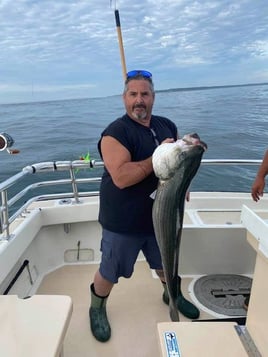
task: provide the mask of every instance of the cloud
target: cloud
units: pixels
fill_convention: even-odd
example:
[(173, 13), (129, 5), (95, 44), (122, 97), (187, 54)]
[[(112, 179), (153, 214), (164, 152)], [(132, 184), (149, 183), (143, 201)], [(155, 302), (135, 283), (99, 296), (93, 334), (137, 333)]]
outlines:
[[(121, 28), (127, 68), (147, 68), (161, 78), (165, 76), (167, 86), (175, 85), (174, 79), (176, 75), (184, 77), (184, 86), (198, 84), (206, 77), (207, 85), (234, 81), (238, 83), (247, 82), (258, 77), (260, 71), (265, 72), (268, 50), (268, 17), (266, 0), (257, 1), (243, 0), (236, 2), (229, 0), (146, 0), (139, 2), (124, 0), (113, 2), (94, 0), (89, 1), (61, 0), (16, 0), (16, 7), (12, 0), (1, 0), (0, 5), (0, 28), (1, 32), (0, 45), (0, 101), (14, 91), (14, 85), (18, 85), (17, 90), (31, 87), (32, 83), (45, 93), (54, 91), (56, 99), (60, 87), (62, 95), (69, 95), (71, 86), (75, 95), (80, 95), (80, 86), (87, 86), (89, 95), (116, 94), (122, 89), (122, 69), (113, 9), (117, 5), (120, 11)], [(213, 74), (213, 78), (207, 75), (210, 69)]]
[(255, 57), (268, 58), (268, 40), (266, 41), (257, 40), (251, 44), (248, 45), (247, 48), (251, 54), (251, 56)]

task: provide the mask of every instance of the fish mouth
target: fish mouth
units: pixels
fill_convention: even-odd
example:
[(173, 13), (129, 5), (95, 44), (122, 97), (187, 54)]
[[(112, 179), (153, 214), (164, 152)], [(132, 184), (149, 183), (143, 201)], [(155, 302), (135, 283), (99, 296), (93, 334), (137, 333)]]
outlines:
[(195, 146), (199, 145), (200, 146), (206, 151), (208, 147), (206, 143), (200, 139), (199, 135), (196, 133), (190, 133), (192, 134), (187, 134), (183, 136), (182, 141), (184, 141), (185, 142), (187, 146)]

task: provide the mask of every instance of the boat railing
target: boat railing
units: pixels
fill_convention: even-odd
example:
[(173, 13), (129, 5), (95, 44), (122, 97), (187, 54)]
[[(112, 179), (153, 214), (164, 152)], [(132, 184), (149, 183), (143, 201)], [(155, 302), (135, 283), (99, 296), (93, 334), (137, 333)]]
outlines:
[[(15, 219), (23, 215), (27, 208), (32, 202), (56, 199), (73, 199), (75, 203), (79, 203), (80, 197), (96, 196), (99, 192), (94, 190), (88, 191), (79, 190), (78, 185), (84, 186), (92, 183), (100, 185), (101, 177), (95, 177), (79, 178), (77, 174), (80, 170), (96, 168), (103, 168), (103, 161), (99, 160), (78, 160), (74, 161), (65, 161), (43, 162), (24, 167), (20, 172), (9, 178), (0, 184), (1, 205), (0, 208), (0, 240), (8, 240), (10, 237), (10, 225)], [(51, 180), (32, 183), (25, 187), (25, 186), (16, 193), (12, 193), (18, 184), (27, 176), (39, 173), (48, 173), (51, 172), (69, 172), (69, 178)], [(259, 165), (262, 160), (220, 159), (202, 159), (202, 165)], [(45, 187), (58, 187), (64, 185), (71, 185), (71, 192), (67, 193), (54, 193), (39, 195), (29, 198), (26, 197), (32, 192)], [(23, 204), (18, 203), (24, 199)]]
[[(75, 161), (63, 161), (43, 162), (37, 163), (24, 167), (20, 172), (9, 178), (0, 184), (1, 205), (0, 208), (0, 240), (8, 240), (10, 237), (10, 226), (13, 221), (20, 216), (22, 216), (32, 202), (47, 200), (72, 198), (75, 203), (79, 203), (79, 198), (85, 196), (97, 196), (99, 191), (79, 192), (78, 185), (83, 185), (92, 183), (99, 184), (101, 180), (101, 177), (78, 178), (77, 173), (81, 170), (103, 167), (103, 162), (95, 160), (77, 160)], [(25, 184), (19, 192), (11, 195), (10, 193), (27, 176), (43, 173), (50, 173), (52, 172), (64, 172), (65, 174), (69, 172), (69, 178), (60, 179), (56, 179), (45, 181), (35, 182), (25, 187)], [(18, 206), (18, 202), (22, 201), (27, 196), (38, 189), (52, 187), (58, 187), (64, 185), (71, 185), (71, 192), (46, 194), (42, 195), (39, 195), (29, 198)]]

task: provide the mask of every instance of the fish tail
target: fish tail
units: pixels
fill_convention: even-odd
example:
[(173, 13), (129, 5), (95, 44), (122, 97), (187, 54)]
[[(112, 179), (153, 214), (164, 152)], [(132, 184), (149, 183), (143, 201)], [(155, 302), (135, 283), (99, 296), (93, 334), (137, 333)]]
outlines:
[(171, 320), (171, 321), (176, 322), (176, 321), (180, 321), (179, 316), (178, 310), (177, 309), (173, 301), (173, 304), (170, 299), (169, 310), (169, 312)]

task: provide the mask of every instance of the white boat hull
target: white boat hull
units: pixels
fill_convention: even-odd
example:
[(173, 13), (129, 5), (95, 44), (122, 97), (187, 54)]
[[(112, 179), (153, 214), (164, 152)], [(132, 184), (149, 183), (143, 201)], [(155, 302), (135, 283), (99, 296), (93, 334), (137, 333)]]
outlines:
[[(11, 224), (11, 237), (8, 241), (2, 240), (0, 244), (0, 283), (2, 294), (15, 269), (25, 260), (29, 260), (32, 274), (36, 284), (30, 286), (26, 294), (31, 294), (35, 292), (44, 275), (58, 267), (68, 264), (86, 264), (98, 263), (100, 259), (100, 250), (101, 228), (98, 222), (98, 197), (81, 198), (79, 204), (71, 200), (58, 200), (43, 201), (32, 203), (28, 208), (24, 218), (19, 218)], [(248, 244), (246, 240), (246, 230), (240, 220), (241, 209), (243, 204), (257, 208), (256, 212), (263, 217), (268, 216), (265, 206), (267, 202), (267, 197), (263, 198), (260, 204), (253, 203), (249, 194), (229, 193), (192, 193), (190, 202), (186, 203), (179, 269), (182, 276), (192, 276), (210, 274), (228, 273), (249, 275), (253, 273), (255, 261), (255, 252)], [(78, 244), (81, 248), (78, 253)], [(18, 290), (16, 293), (21, 294)], [(140, 259), (144, 258), (140, 255)]]
[[(90, 331), (88, 315), (88, 309), (90, 302), (89, 284), (92, 282), (100, 260), (101, 227), (98, 222), (99, 198), (97, 194), (89, 195), (79, 195), (74, 191), (73, 195), (59, 195), (60, 197), (43, 197), (31, 200), (22, 207), (14, 219), (6, 219), (2, 213), (2, 232), (0, 236), (0, 294), (17, 295), (22, 298), (34, 295), (66, 295), (72, 297), (73, 311), (64, 344), (64, 357), (74, 357), (114, 355), (120, 357), (145, 357), (158, 356), (160, 352), (157, 333), (157, 323), (169, 321), (168, 307), (162, 302), (162, 287), (154, 272), (149, 269), (141, 253), (131, 279), (122, 279), (114, 288), (108, 302), (108, 314), (112, 328), (112, 339), (104, 344), (95, 340)], [(183, 294), (197, 304), (200, 309), (200, 319), (214, 319), (220, 316), (198, 303), (193, 293), (193, 282), (200, 276), (214, 274), (237, 274), (252, 277), (254, 272), (256, 257), (256, 252), (247, 241), (247, 231), (241, 220), (241, 211), (244, 204), (251, 209), (263, 220), (268, 220), (268, 197), (266, 193), (259, 203), (254, 203), (249, 193), (217, 192), (192, 192), (190, 202), (186, 202), (179, 265)], [(48, 163), (46, 170), (55, 165)], [(181, 321), (188, 320), (180, 314)], [(68, 305), (68, 318), (69, 322), (70, 307)], [(3, 212), (6, 205), (2, 203)]]

